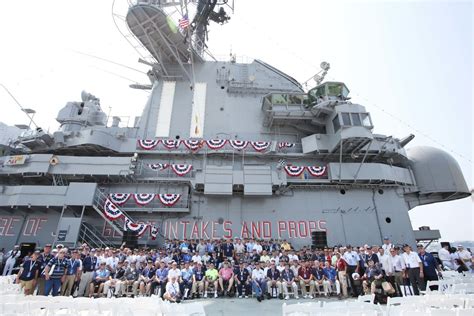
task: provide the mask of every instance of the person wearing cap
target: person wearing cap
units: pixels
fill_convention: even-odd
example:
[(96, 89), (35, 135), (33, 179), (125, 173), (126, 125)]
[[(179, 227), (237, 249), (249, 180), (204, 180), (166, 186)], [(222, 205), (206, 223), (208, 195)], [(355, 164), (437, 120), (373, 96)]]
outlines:
[(104, 284), (104, 288), (103, 293), (108, 296), (109, 292), (109, 290), (114, 289), (113, 293), (115, 297), (119, 297), (121, 294), (121, 285), (125, 278), (126, 265), (124, 261), (119, 261), (115, 270), (116, 271), (110, 274), (109, 280), (107, 280)]
[(278, 297), (283, 298), (281, 288), (280, 273), (278, 269), (276, 269), (276, 266), (274, 261), (273, 260), (270, 264), (270, 268), (268, 269), (266, 274), (267, 280), (267, 282), (268, 298), (273, 297)]
[(354, 283), (352, 277), (353, 273), (358, 271), (359, 269), (359, 263), (360, 259), (361, 259), (357, 253), (358, 252), (353, 251), (352, 246), (347, 244), (346, 251), (343, 255), (343, 258), (347, 264), (347, 268), (346, 270), (349, 281), (349, 283), (353, 297), (358, 297), (359, 294), (357, 290), (357, 287), (354, 286)]
[(385, 253), (387, 253), (387, 255), (394, 246), (391, 242), (389, 237), (387, 236), (386, 235), (383, 239), (383, 244), (381, 248), (383, 248)]
[(288, 263), (284, 263), (285, 265), (285, 269), (281, 272), (282, 286), (283, 291), (285, 296), (284, 299), (287, 300), (289, 299), (288, 286), (292, 287), (295, 298), (295, 299), (299, 299), (298, 294), (298, 289), (297, 285), (295, 281), (295, 276)]
[(362, 283), (364, 292), (366, 295), (373, 294), (374, 294), (377, 287), (381, 287), (381, 284), (383, 280), (383, 273), (381, 269), (375, 264), (374, 260), (370, 259), (369, 258), (368, 265), (368, 266), (365, 272)]
[(204, 280), (205, 272), (203, 269), (202, 263), (197, 261), (196, 266), (193, 270), (193, 274), (192, 279), (193, 283), (192, 284), (192, 296), (193, 298), (201, 296), (204, 289)]
[[(425, 251), (425, 249), (422, 244), (417, 245), (418, 254), (423, 264), (424, 281), (435, 281), (439, 280), (439, 277), (442, 277), (442, 270), (437, 261), (432, 254)], [(432, 286), (430, 290), (437, 290), (439, 286)]]
[(227, 261), (224, 261), (223, 266), (219, 271), (219, 277), (218, 282), (221, 290), (224, 296), (227, 294), (230, 297), (232, 293), (233, 284), (234, 278), (233, 280), (234, 274), (234, 273), (232, 269), (229, 265)]
[(188, 262), (184, 262), (184, 266), (181, 270), (181, 278), (182, 282), (180, 284), (180, 290), (183, 295), (182, 294), (183, 299), (187, 299), (190, 292), (192, 292), (193, 284), (193, 278), (194, 272), (192, 267), (190, 267), (190, 263)]
[(423, 264), (420, 258), (417, 253), (413, 252), (408, 244), (403, 245), (404, 252), (402, 257), (406, 267), (404, 274), (405, 278), (408, 278), (413, 289), (414, 295), (420, 295), (420, 290), (425, 291), (425, 284), (423, 279), (424, 277), (423, 268)]
[(266, 293), (266, 276), (263, 270), (262, 268), (261, 270), (260, 262), (256, 262), (255, 264), (255, 268), (252, 272), (252, 288), (256, 296), (258, 301), (261, 302), (264, 298), (264, 293)]
[(88, 297), (89, 293), (90, 285), (92, 281), (94, 272), (98, 266), (98, 259), (96, 256), (96, 249), (92, 248), (82, 260), (82, 272), (80, 276), (80, 281), (78, 291), (78, 296), (84, 296)]
[(217, 298), (218, 296), (217, 292), (218, 288), (218, 280), (219, 274), (213, 263), (211, 263), (213, 262), (209, 263), (209, 269), (206, 270), (205, 274), (204, 293), (204, 297), (207, 298), (207, 290), (209, 286), (211, 283), (214, 287), (214, 297)]
[(132, 291), (132, 295), (133, 297), (137, 295), (138, 281), (138, 280), (140, 273), (136, 266), (136, 262), (132, 261), (129, 266), (125, 271), (124, 278), (123, 282), (120, 283), (121, 287), (120, 292), (123, 294), (128, 292), (128, 288), (131, 286)]
[(90, 285), (89, 292), (89, 297), (93, 297), (95, 290), (95, 288), (99, 288), (97, 292), (101, 298), (103, 296), (103, 292), (104, 284), (107, 280), (109, 280), (110, 275), (110, 271), (106, 268), (106, 262), (102, 261), (99, 266), (99, 270), (98, 268), (94, 273), (93, 277), (92, 282)]
[(19, 283), (24, 292), (25, 295), (29, 295), (33, 294), (33, 292), (36, 286), (36, 282), (40, 271), (40, 262), (37, 260), (40, 254), (40, 251), (35, 251), (31, 256), (30, 260), (25, 261), (21, 266), (16, 278), (16, 283)]
[(59, 295), (59, 291), (61, 286), (65, 279), (66, 273), (69, 267), (69, 263), (65, 256), (66, 252), (63, 250), (58, 251), (58, 255), (50, 260), (46, 266), (44, 272), (46, 282), (45, 283), (45, 291), (44, 295), (47, 296), (51, 293), (53, 297)]
[(165, 292), (166, 288), (166, 284), (168, 280), (168, 274), (169, 270), (166, 266), (165, 262), (162, 260), (158, 269), (156, 269), (155, 273), (155, 277), (151, 284), (151, 293), (155, 292), (156, 287), (159, 287), (159, 291), (158, 296), (162, 297)]
[(151, 282), (152, 282), (156, 272), (154, 268), (152, 260), (148, 260), (146, 265), (145, 267), (141, 272), (138, 279), (139, 285), (139, 296), (145, 296), (148, 294), (151, 287)]
[(234, 273), (234, 277), (236, 284), (239, 297), (240, 298), (244, 297), (243, 296), (243, 289), (245, 292), (245, 298), (248, 298), (249, 294), (253, 293), (252, 292), (250, 280), (250, 274), (249, 270), (245, 268), (244, 263), (245, 262), (241, 261), (240, 260), (238, 268), (236, 269)]
[[(302, 294), (304, 298), (308, 298), (312, 299), (313, 297), (314, 289), (315, 285), (314, 276), (312, 273), (312, 270), (310, 266), (310, 262), (302, 262), (302, 265), (298, 271), (298, 275), (297, 279), (298, 279)], [(309, 286), (309, 294), (308, 291), (307, 286), (308, 288)]]
[(79, 281), (82, 268), (82, 262), (80, 258), (80, 255), (78, 251), (73, 251), (70, 259), (68, 259), (68, 268), (66, 274), (65, 280), (61, 287), (61, 296), (71, 296), (73, 288), (75, 283)]
[(163, 299), (173, 302), (179, 303), (181, 299), (181, 295), (180, 290), (179, 283), (176, 276), (172, 275), (170, 278), (170, 280), (166, 285), (166, 290), (163, 296)]
[(5, 257), (7, 259), (6, 260), (3, 272), (3, 276), (10, 275), (12, 274), (13, 269), (15, 266), (17, 261), (21, 254), (20, 250), (19, 245), (15, 245), (12, 250), (8, 251)]
[(40, 269), (39, 276), (37, 280), (37, 295), (44, 295), (45, 287), (45, 283), (44, 270), (47, 264), (53, 257), (52, 253), (51, 252), (52, 248), (52, 244), (46, 244), (43, 248), (43, 250), (38, 258), (39, 263), (40, 265)]

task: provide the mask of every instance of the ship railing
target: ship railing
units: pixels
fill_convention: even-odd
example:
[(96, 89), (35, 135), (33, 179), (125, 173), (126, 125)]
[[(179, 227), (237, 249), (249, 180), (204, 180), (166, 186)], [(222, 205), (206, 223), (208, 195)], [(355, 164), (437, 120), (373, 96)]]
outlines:
[(84, 222), (83, 222), (80, 228), (78, 240), (82, 243), (86, 242), (88, 245), (94, 248), (103, 248), (111, 246), (114, 244), (113, 242), (104, 237), (90, 225)]

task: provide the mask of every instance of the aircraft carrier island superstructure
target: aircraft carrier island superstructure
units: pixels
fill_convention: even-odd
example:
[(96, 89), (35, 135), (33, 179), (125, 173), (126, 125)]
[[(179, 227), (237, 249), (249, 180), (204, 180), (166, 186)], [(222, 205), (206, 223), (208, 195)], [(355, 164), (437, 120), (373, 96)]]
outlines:
[[(321, 81), (330, 66), (324, 62), (315, 87), (307, 91), (292, 77), (260, 60), (241, 64), (234, 58), (224, 62), (205, 57), (208, 23), (223, 23), (229, 21), (227, 2), (202, 0), (197, 3), (196, 14), (187, 21), (185, 1), (139, 1), (129, 7), (125, 20), (132, 35), (151, 56), (140, 61), (149, 65), (149, 84), (133, 85), (139, 89), (149, 89), (150, 95), (141, 115), (131, 127), (121, 127), (120, 118), (114, 117), (110, 125), (97, 96), (83, 92), (80, 100), (69, 102), (57, 113), (60, 130), (50, 134), (35, 126), (11, 127), (1, 126), (0, 209), (0, 248), (23, 242), (35, 243), (39, 246), (53, 242), (71, 246), (84, 241), (95, 247), (121, 244), (124, 230), (139, 234), (139, 245), (155, 246), (167, 238), (207, 239), (234, 237), (265, 239), (288, 239), (297, 247), (311, 244), (312, 232), (326, 232), (328, 244), (379, 244), (386, 235), (395, 243), (415, 243), (415, 235), (409, 217), (409, 210), (419, 205), (459, 199), (470, 195), (458, 163), (444, 151), (429, 147), (404, 148), (413, 138), (413, 134), (400, 139), (375, 133), (374, 122), (364, 106), (350, 101), (349, 90), (345, 83)], [(171, 7), (182, 15), (179, 23), (166, 11)]]

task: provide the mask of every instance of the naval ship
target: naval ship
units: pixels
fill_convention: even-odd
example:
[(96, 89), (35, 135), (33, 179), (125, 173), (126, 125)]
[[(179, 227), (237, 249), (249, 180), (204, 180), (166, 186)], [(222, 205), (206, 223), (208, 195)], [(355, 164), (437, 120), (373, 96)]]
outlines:
[(130, 4), (124, 18), (126, 37), (140, 53), (139, 62), (148, 65), (148, 84), (133, 84), (131, 88), (149, 90), (149, 97), (141, 113), (131, 126), (123, 126), (119, 117), (108, 118), (98, 97), (84, 91), (78, 99), (66, 103), (56, 116), (61, 128), (51, 134), (32, 123), (33, 110), (22, 108), (31, 119), (28, 125), (12, 127), (0, 123), (0, 249), (23, 243), (38, 247), (50, 242), (72, 247), (84, 242), (96, 247), (120, 245), (126, 236), (136, 236), (140, 246), (156, 247), (166, 239), (207, 239), (226, 238), (287, 239), (296, 247), (313, 244), (316, 238), (323, 244), (380, 244), (386, 235), (393, 242), (414, 244), (416, 240), (429, 239), (430, 231), (413, 231), (408, 211), (417, 206), (464, 198), (471, 195), (459, 166), (453, 157), (439, 149), (425, 146), (406, 148), (415, 135), (398, 138), (377, 134), (370, 114), (364, 106), (350, 101), (349, 90), (345, 83), (323, 81), (331, 65), (323, 62), (314, 87), (307, 89), (291, 76), (261, 60), (241, 64), (234, 55), (224, 61), (215, 59), (207, 48), (208, 25), (229, 23), (232, 6), (227, 0), (139, 0)]

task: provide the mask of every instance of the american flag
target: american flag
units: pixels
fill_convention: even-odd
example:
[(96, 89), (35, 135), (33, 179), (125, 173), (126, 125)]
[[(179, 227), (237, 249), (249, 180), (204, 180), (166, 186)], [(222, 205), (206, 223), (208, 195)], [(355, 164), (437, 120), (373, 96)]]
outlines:
[(184, 15), (182, 19), (179, 19), (179, 25), (180, 29), (186, 29), (189, 25), (189, 21), (187, 13), (186, 15)]

